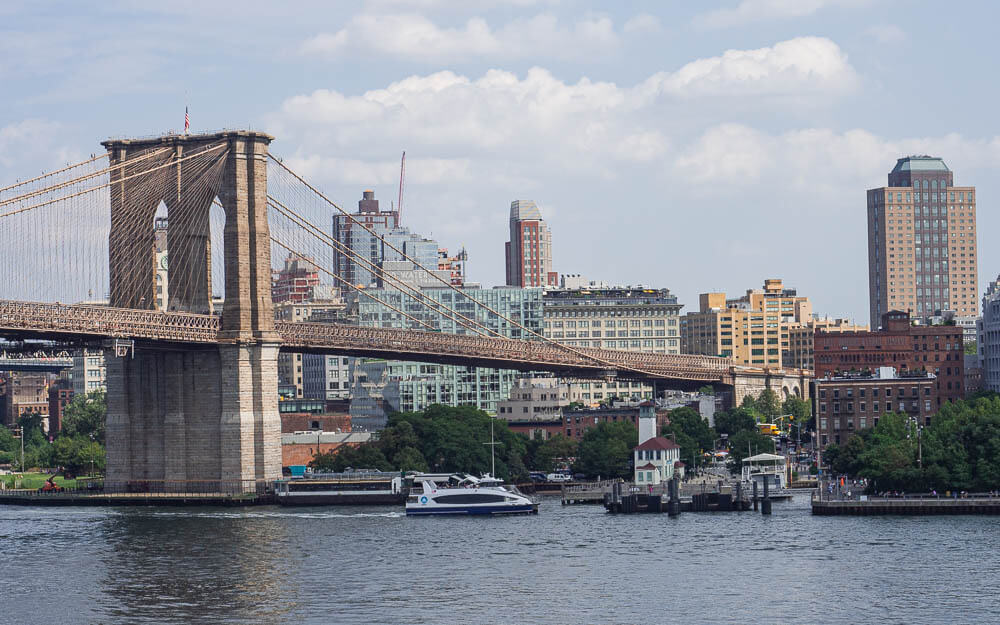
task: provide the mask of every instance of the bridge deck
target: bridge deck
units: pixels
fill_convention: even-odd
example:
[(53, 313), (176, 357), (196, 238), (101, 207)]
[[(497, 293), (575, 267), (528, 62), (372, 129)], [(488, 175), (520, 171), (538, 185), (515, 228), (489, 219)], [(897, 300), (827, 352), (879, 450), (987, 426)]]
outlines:
[[(732, 383), (732, 363), (729, 359), (707, 356), (650, 354), (589, 348), (567, 348), (545, 342), (385, 328), (373, 328), (336, 324), (275, 322), (275, 328), (280, 336), (283, 350), (348, 355), (475, 366), (551, 371), (568, 376), (597, 377), (608, 375), (636, 379), (666, 379), (694, 383)], [(117, 338), (190, 345), (219, 343), (220, 319), (213, 315), (112, 308), (103, 306), (53, 304), (0, 300), (0, 336), (84, 341)]]

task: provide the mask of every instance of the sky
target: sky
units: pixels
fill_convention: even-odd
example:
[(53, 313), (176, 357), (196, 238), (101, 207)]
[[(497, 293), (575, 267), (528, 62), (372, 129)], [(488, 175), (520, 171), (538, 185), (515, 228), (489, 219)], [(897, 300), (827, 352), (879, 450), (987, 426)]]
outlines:
[[(703, 291), (743, 292), (775, 277), (812, 299), (814, 312), (868, 321), (866, 189), (883, 185), (897, 158), (910, 154), (940, 155), (954, 172), (956, 185), (977, 185), (980, 242), (1000, 225), (995, 210), (1000, 152), (993, 40), (1000, 4), (973, 1), (942, 4), (915, 0), (726, 0), (718, 2), (592, 2), (568, 0), (370, 0), (366, 2), (107, 2), (96, 4), (7, 0), (0, 5), (0, 187), (100, 152), (100, 140), (182, 130), (185, 105), (190, 109), (192, 132), (248, 127), (275, 135), (271, 150), (343, 206), (353, 208), (367, 187), (386, 205), (397, 195), (400, 153), (407, 152), (403, 224), (451, 249), (468, 248), (470, 280), (502, 285), (511, 200), (535, 199), (552, 231), (554, 270), (617, 284), (669, 287), (690, 312)], [(979, 290), (1000, 272), (1000, 248), (980, 245)]]

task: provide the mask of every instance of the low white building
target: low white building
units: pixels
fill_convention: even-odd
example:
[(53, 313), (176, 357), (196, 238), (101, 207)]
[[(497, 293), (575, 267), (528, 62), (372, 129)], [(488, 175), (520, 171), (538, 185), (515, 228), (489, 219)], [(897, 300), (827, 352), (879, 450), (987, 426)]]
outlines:
[(671, 480), (676, 471), (683, 477), (683, 465), (680, 461), (680, 447), (672, 440), (656, 435), (657, 420), (652, 402), (648, 402), (640, 406), (639, 427), (639, 444), (634, 450), (634, 483), (638, 486), (655, 485)]

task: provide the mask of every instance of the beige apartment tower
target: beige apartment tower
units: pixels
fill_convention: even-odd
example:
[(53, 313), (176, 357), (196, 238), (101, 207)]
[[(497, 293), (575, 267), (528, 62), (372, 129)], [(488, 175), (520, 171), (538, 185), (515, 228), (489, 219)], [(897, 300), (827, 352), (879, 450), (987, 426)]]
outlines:
[(940, 158), (929, 156), (910, 156), (899, 159), (888, 177), (888, 186), (867, 190), (867, 221), (869, 252), (870, 316), (872, 328), (877, 328), (883, 315), (891, 310), (908, 311), (912, 318), (924, 321), (949, 309), (959, 316), (975, 316), (977, 312), (977, 251), (975, 186), (954, 186), (953, 173)]
[(727, 299), (725, 293), (704, 293), (699, 296), (699, 311), (686, 314), (681, 320), (682, 353), (730, 357), (738, 365), (779, 367), (787, 365), (784, 360), (792, 346), (789, 337), (790, 327), (808, 323), (812, 315), (811, 305), (808, 298), (797, 294), (796, 290), (785, 288), (781, 279), (766, 279), (763, 289), (750, 289), (741, 298)]

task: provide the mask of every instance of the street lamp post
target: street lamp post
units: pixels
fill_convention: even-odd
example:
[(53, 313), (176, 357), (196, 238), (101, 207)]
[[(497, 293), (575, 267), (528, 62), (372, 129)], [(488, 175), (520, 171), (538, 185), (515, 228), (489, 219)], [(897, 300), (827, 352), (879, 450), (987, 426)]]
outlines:
[(919, 418), (910, 416), (907, 421), (912, 424), (915, 428), (918, 445), (918, 469), (922, 471), (922, 432), (923, 426), (919, 422)]

